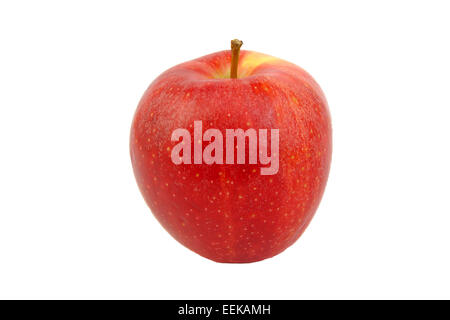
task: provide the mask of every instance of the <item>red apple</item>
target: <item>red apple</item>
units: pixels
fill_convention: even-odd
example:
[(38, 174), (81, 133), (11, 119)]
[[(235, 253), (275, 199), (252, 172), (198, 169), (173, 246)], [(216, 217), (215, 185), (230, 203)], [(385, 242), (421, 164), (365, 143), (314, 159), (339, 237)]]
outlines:
[[(296, 65), (268, 55), (250, 51), (239, 51), (240, 43), (233, 41), (233, 50), (214, 53), (176, 66), (161, 74), (146, 90), (137, 108), (131, 129), (130, 150), (135, 177), (144, 199), (159, 222), (177, 241), (202, 256), (218, 262), (254, 262), (274, 256), (293, 244), (302, 234), (314, 215), (323, 194), (329, 172), (332, 148), (331, 123), (327, 103), (322, 90), (312, 77)], [(226, 161), (226, 129), (279, 131), (279, 150), (268, 148), (274, 170), (263, 173), (262, 168), (271, 166), (262, 162), (260, 157), (264, 147), (259, 140), (257, 163), (250, 161), (250, 153), (256, 150), (249, 139), (245, 140), (245, 163), (234, 161), (234, 165)], [(215, 129), (223, 135), (223, 161), (218, 160), (219, 149), (215, 149), (216, 163), (206, 162), (204, 151), (213, 141), (220, 140), (220, 136), (208, 139), (204, 134), (209, 129)], [(177, 140), (181, 137), (173, 134), (177, 129), (190, 135), (189, 139)], [(275, 145), (274, 136), (268, 135), (268, 145)], [(201, 122), (202, 128), (194, 133), (194, 128)], [(179, 153), (178, 163), (171, 158)], [(275, 161), (279, 161), (279, 168), (275, 168)]]

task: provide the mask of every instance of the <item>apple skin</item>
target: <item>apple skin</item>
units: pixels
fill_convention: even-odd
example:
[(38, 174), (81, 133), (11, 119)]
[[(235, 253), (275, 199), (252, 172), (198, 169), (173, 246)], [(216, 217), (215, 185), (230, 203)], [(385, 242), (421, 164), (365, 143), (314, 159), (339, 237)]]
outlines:
[[(332, 149), (332, 135), (330, 115), (325, 97), (319, 86), (311, 76), (298, 66), (274, 57), (250, 51), (240, 51), (238, 79), (229, 79), (231, 51), (221, 51), (176, 66), (161, 74), (146, 90), (137, 108), (131, 128), (130, 151), (135, 176), (142, 195), (154, 215), (164, 228), (180, 243), (202, 256), (217, 262), (238, 263), (254, 262), (273, 257), (293, 244), (302, 234), (310, 222), (321, 200), (329, 173)], [(260, 175), (261, 164), (248, 164), (248, 154), (246, 164), (174, 164), (171, 159), (171, 150), (177, 142), (171, 142), (171, 133), (178, 128), (187, 128), (193, 137), (194, 120), (203, 120), (203, 132), (209, 128), (217, 128), (224, 134), (226, 129), (279, 129), (279, 172), (273, 175)], [(203, 141), (203, 148), (209, 143)]]

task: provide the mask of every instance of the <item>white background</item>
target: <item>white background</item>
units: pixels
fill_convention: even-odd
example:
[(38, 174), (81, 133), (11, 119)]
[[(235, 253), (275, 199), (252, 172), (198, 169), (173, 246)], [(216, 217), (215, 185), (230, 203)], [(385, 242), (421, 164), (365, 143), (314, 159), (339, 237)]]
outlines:
[[(450, 207), (449, 200), (450, 76), (449, 5), (444, 1), (260, 1), (1, 1), (0, 9), (0, 298), (236, 298), (364, 298), (450, 298)], [(323, 200), (312, 223), (300, 240), (285, 252), (269, 260), (251, 264), (218, 264), (200, 257), (181, 246), (166, 233), (151, 214), (138, 191), (132, 172), (128, 147), (129, 131), (133, 114), (141, 95), (152, 80), (169, 67), (229, 47), (229, 40), (236, 37), (244, 40), (244, 48), (270, 54), (298, 64), (312, 74), (322, 87), (328, 99), (334, 127), (334, 149), (331, 173)]]

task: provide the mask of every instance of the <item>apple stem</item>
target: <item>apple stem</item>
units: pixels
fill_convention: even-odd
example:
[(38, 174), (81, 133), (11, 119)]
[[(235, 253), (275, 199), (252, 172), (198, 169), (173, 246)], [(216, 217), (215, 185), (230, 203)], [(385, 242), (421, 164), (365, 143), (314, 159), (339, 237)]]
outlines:
[(231, 63), (230, 78), (235, 79), (237, 78), (237, 74), (239, 57), (240, 47), (241, 47), (243, 43), (241, 40), (235, 39), (231, 41)]

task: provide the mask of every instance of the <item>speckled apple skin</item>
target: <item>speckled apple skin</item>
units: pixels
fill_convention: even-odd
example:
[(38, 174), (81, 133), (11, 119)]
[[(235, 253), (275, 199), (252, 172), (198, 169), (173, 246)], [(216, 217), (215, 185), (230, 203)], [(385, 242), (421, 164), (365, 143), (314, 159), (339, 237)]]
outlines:
[[(330, 115), (325, 97), (319, 86), (311, 76), (298, 66), (274, 57), (250, 51), (241, 51), (239, 65), (238, 79), (229, 79), (231, 51), (221, 51), (178, 65), (161, 74), (146, 90), (137, 108), (131, 128), (130, 149), (132, 164), (139, 188), (146, 202), (161, 225), (180, 243), (202, 256), (218, 262), (241, 263), (259, 261), (276, 255), (292, 245), (302, 234), (310, 222), (321, 200), (329, 173), (332, 149), (332, 135)], [(274, 175), (260, 175), (261, 164), (174, 164), (171, 159), (171, 150), (178, 142), (171, 142), (171, 133), (178, 128), (187, 128), (193, 138), (193, 125), (195, 120), (203, 120), (203, 132), (209, 128), (218, 128), (225, 135), (225, 129), (279, 129), (279, 172)], [(202, 142), (204, 148), (209, 142)]]

